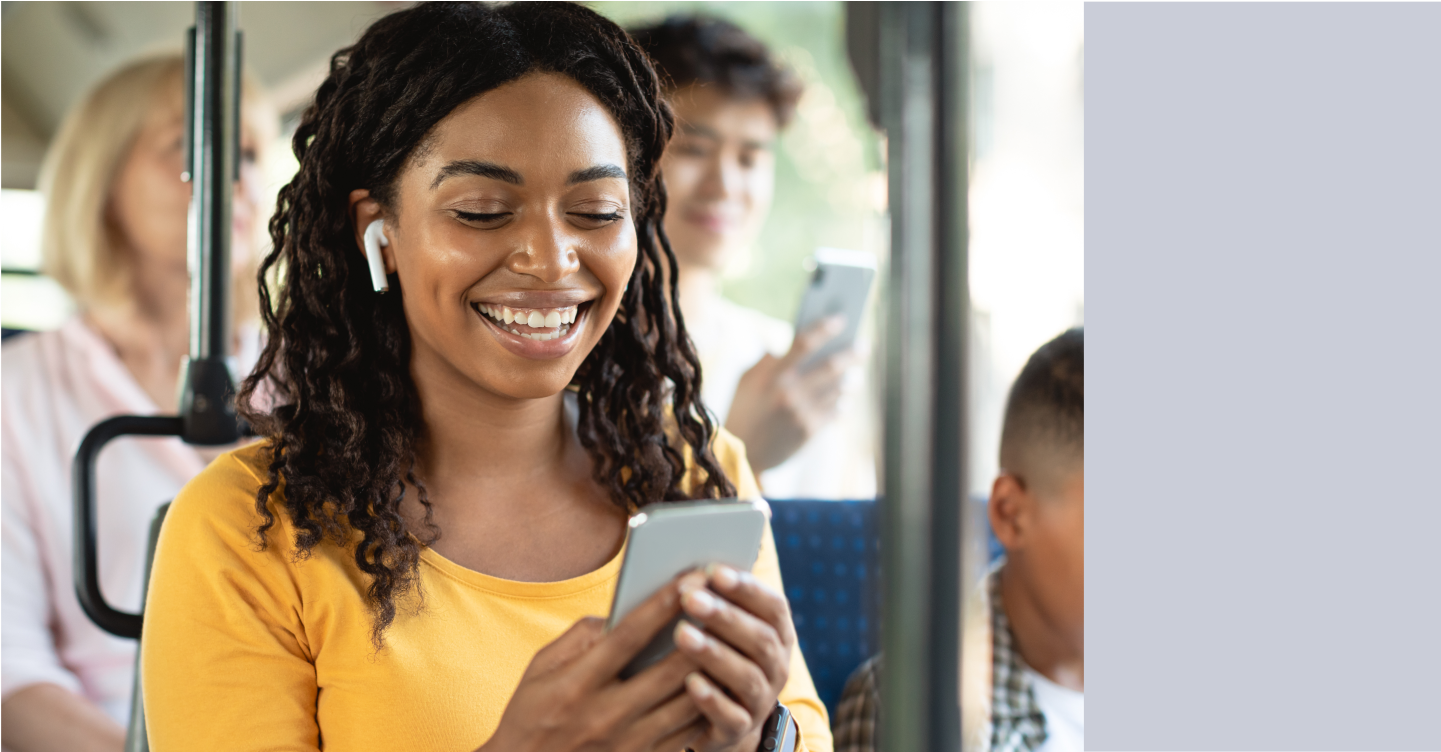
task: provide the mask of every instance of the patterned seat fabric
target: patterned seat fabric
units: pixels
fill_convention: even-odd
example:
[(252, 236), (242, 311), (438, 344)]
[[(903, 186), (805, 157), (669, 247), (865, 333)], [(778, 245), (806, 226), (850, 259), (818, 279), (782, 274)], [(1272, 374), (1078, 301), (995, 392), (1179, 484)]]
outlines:
[[(864, 661), (880, 650), (880, 600), (879, 513), (875, 499), (843, 501), (794, 499), (770, 501), (779, 562), (800, 645), (820, 697), (833, 716), (848, 677)], [(1003, 551), (987, 525), (987, 551), (992, 561)], [(973, 497), (970, 502), (985, 506), (985, 497)]]
[(772, 525), (783, 579), (801, 646), (820, 698), (833, 713), (849, 674), (879, 648), (879, 623), (878, 530), (875, 501), (772, 500)]

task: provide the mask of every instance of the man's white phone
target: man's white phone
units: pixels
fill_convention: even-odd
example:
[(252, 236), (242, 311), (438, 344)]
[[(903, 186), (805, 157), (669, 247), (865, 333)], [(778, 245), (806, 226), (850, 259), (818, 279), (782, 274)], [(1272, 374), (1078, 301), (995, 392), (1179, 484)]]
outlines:
[(845, 319), (845, 329), (810, 356), (800, 367), (804, 370), (834, 354), (854, 345), (876, 271), (875, 256), (863, 252), (819, 247), (814, 254), (815, 267), (810, 284), (806, 290), (796, 320), (796, 333), (800, 333), (826, 317), (840, 313)]
[[(626, 549), (610, 615), (607, 622), (607, 630), (615, 627), (629, 612), (681, 573), (715, 563), (747, 572), (752, 568), (758, 555), (767, 518), (765, 501), (743, 501), (730, 499), (687, 502), (669, 502), (647, 505), (631, 517)], [(628, 678), (661, 659), (674, 649), (673, 635), (675, 622), (660, 631), (621, 672), (622, 679)]]

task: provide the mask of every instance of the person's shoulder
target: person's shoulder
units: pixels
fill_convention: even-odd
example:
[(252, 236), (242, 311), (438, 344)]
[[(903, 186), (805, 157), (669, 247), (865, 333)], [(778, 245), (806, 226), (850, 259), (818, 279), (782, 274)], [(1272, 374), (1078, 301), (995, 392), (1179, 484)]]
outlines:
[(721, 468), (734, 479), (737, 473), (743, 470), (747, 473), (751, 471), (746, 454), (746, 448), (742, 441), (723, 427), (717, 425), (712, 442), (712, 452)]
[(876, 655), (861, 664), (848, 678), (838, 705), (832, 725), (836, 752), (874, 752), (876, 745), (877, 720), (879, 715), (880, 695), (878, 675), (882, 656)]
[(96, 351), (103, 351), (107, 346), (103, 339), (87, 325), (82, 317), (77, 315), (67, 320), (58, 328), (44, 331), (27, 331), (14, 334), (4, 340), (0, 366), (7, 391), (13, 383), (44, 388), (54, 388), (56, 384), (74, 378), (69, 372), (77, 368), (77, 364), (89, 364)]
[[(253, 546), (256, 529), (265, 522), (257, 507), (257, 495), (269, 475), (270, 441), (260, 440), (222, 454), (188, 482), (176, 497), (167, 513), (165, 525), (167, 530), (178, 529), (182, 535), (200, 534), (205, 531), (234, 545)], [(284, 505), (279, 502), (281, 490), (277, 489), (267, 506), (280, 523)]]
[(47, 341), (59, 339), (59, 333), (54, 331), (44, 332), (32, 332), (28, 331), (10, 335), (0, 346), (0, 376), (3, 380), (5, 390), (9, 392), (12, 384), (19, 384), (42, 375), (44, 364), (40, 354)]
[[(711, 453), (720, 469), (735, 486), (738, 498), (752, 498), (761, 496), (747, 459), (744, 444), (739, 439), (719, 425), (715, 425), (709, 445)], [(683, 455), (686, 467), (686, 477), (682, 479), (682, 489), (689, 494), (705, 477), (698, 464), (692, 446), (683, 445), (679, 448)]]

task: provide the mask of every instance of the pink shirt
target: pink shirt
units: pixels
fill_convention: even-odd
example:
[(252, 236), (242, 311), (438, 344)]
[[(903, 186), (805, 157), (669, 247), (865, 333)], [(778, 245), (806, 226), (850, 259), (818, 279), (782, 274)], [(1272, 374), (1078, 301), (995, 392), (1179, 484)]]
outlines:
[[(3, 463), (3, 546), (0, 570), (3, 594), (3, 643), (0, 647), (0, 678), (4, 697), (35, 683), (53, 683), (73, 690), (96, 703), (122, 724), (127, 723), (134, 668), (135, 642), (106, 634), (85, 616), (75, 596), (73, 571), (71, 469), (74, 454), (85, 433), (101, 419), (120, 414), (159, 414), (159, 410), (118, 357), (111, 345), (78, 317), (56, 331), (19, 335), (4, 343), (0, 383), (0, 459)], [(97, 468), (98, 552), (102, 593), (113, 606), (131, 612), (139, 610), (148, 527), (156, 510), (206, 465), (203, 459), (180, 439), (121, 437), (102, 450)], [(254, 337), (249, 337), (239, 362), (254, 363)]]

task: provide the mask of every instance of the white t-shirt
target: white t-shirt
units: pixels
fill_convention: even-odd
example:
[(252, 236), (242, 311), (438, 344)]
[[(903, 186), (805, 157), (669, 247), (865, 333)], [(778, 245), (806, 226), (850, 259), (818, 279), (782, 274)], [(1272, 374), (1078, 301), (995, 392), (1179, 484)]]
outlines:
[[(763, 492), (767, 498), (782, 499), (800, 498), (845, 499), (875, 498), (877, 488), (873, 423), (868, 403), (869, 382), (858, 372), (856, 382), (848, 384), (842, 396), (838, 418), (817, 432), (797, 453), (778, 466), (759, 474)], [(794, 333), (792, 325), (719, 297), (709, 321), (686, 322), (701, 359), (703, 376), (702, 399), (724, 425), (739, 381), (767, 352), (780, 358), (790, 349)]]
[(1028, 667), (1025, 672), (1031, 682), (1036, 700), (1045, 718), (1047, 737), (1038, 752), (1084, 752), (1084, 694), (1058, 685)]

